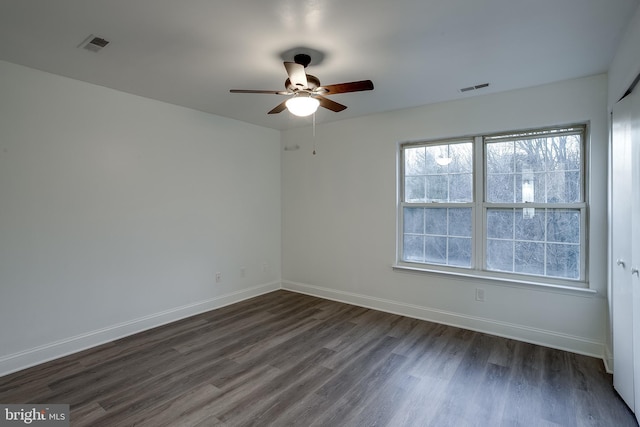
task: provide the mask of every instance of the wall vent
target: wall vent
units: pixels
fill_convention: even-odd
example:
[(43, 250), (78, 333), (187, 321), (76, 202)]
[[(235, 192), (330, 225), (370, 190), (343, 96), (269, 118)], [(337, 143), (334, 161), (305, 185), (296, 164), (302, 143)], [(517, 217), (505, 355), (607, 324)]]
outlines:
[(484, 84), (480, 84), (472, 86), (466, 87), (459, 89), (459, 92), (463, 92), (462, 93), (466, 92), (480, 89), (485, 88), (489, 86), (489, 83), (482, 83)]
[(110, 42), (100, 37), (97, 37), (92, 34), (83, 40), (83, 41), (78, 47), (94, 52), (98, 52), (108, 45)]

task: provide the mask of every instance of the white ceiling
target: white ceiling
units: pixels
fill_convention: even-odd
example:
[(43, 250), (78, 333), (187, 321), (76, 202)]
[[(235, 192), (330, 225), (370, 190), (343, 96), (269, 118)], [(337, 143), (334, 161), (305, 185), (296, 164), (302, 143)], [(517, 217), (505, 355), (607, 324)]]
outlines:
[[(324, 53), (323, 61), (306, 69), (326, 84), (372, 79), (375, 91), (332, 95), (332, 99), (349, 107), (341, 113), (320, 109), (315, 120), (323, 122), (536, 85), (606, 72), (612, 59), (618, 41), (638, 4), (638, 0), (236, 0), (0, 0), (0, 59), (135, 94), (271, 128), (282, 129), (309, 124), (310, 118), (296, 118), (286, 111), (275, 116), (266, 113), (285, 98), (277, 95), (229, 94), (229, 89), (283, 90), (286, 75), (281, 54), (301, 45)], [(77, 47), (91, 34), (110, 40), (110, 44), (97, 54)], [(460, 88), (488, 82), (489, 88), (460, 94)]]

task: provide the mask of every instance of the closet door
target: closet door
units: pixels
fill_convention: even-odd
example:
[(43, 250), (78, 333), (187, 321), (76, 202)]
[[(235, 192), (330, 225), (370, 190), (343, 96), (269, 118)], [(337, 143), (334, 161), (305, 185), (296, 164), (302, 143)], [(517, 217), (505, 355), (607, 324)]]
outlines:
[(631, 181), (632, 191), (631, 195), (632, 203), (631, 217), (632, 227), (632, 247), (631, 280), (633, 322), (633, 348), (634, 368), (635, 412), (636, 418), (640, 424), (640, 88), (636, 88), (635, 92), (628, 96), (631, 102), (630, 123), (631, 155), (631, 164), (632, 172)]
[(615, 105), (613, 113), (612, 161), (612, 169), (611, 173), (612, 183), (611, 187), (612, 205), (611, 227), (612, 283), (611, 289), (612, 303), (614, 374), (614, 387), (630, 408), (635, 412), (634, 363), (632, 281), (632, 187), (632, 146), (631, 142), (632, 102), (631, 96), (628, 96)]

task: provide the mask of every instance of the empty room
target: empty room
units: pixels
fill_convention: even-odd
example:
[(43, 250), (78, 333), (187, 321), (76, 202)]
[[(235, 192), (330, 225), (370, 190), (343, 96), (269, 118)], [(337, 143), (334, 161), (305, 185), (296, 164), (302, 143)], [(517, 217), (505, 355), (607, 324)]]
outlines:
[(640, 80), (640, 4), (639, 0), (581, 0), (516, 2), (505, 0), (294, 1), (4, 0), (0, 3), (0, 425), (78, 426), (637, 426), (640, 418)]

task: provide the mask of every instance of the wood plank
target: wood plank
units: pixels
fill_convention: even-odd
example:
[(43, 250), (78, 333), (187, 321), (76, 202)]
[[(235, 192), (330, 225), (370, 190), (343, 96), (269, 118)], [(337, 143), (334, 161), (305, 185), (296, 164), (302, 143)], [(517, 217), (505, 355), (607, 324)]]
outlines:
[(277, 291), (134, 335), (0, 378), (0, 401), (4, 403), (70, 403), (73, 426), (82, 426), (271, 426), (345, 425), (362, 426), (574, 426), (637, 426), (633, 415), (612, 388), (612, 378), (605, 371), (601, 360), (448, 326), (427, 322), (285, 291)]

